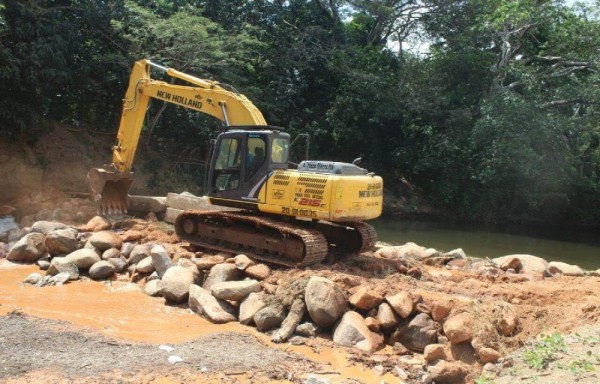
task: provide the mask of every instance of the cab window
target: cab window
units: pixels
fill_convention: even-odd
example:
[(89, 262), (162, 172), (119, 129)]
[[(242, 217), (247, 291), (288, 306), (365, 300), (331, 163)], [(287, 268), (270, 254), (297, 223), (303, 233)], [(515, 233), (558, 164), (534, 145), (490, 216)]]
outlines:
[(215, 174), (213, 182), (217, 190), (221, 191), (235, 189), (239, 187), (240, 179), (240, 167), (241, 163), (240, 138), (224, 138), (221, 142), (218, 148), (218, 154), (215, 165)]
[(258, 136), (254, 137), (249, 136), (247, 143), (246, 170), (245, 180), (249, 179), (261, 168), (265, 161), (266, 147), (266, 143), (264, 139)]
[(279, 138), (275, 138), (272, 143), (271, 154), (271, 161), (274, 163), (287, 163), (288, 159), (289, 143), (287, 139)]

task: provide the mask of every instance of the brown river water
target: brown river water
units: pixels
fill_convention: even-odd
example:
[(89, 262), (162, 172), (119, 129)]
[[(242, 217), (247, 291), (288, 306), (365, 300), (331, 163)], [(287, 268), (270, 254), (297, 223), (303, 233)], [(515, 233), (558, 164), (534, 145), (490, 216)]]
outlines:
[(277, 348), (302, 355), (313, 360), (330, 364), (330, 370), (340, 374), (327, 376), (333, 383), (349, 378), (359, 379), (367, 383), (401, 383), (398, 378), (389, 374), (378, 376), (370, 369), (350, 363), (344, 350), (324, 347), (317, 353), (310, 347), (271, 343), (268, 337), (249, 327), (237, 323), (213, 324), (183, 308), (164, 305), (164, 299), (148, 297), (140, 291), (119, 289), (124, 284), (115, 282), (112, 287), (100, 282), (86, 281), (77, 281), (61, 286), (35, 287), (20, 284), (24, 278), (32, 272), (40, 272), (37, 267), (16, 265), (0, 259), (0, 315), (5, 315), (11, 311), (18, 310), (28, 315), (67, 322), (83, 329), (92, 329), (111, 338), (131, 342), (141, 342), (155, 344), (175, 344), (190, 341), (204, 335), (226, 332), (236, 332), (254, 335), (272, 348)]

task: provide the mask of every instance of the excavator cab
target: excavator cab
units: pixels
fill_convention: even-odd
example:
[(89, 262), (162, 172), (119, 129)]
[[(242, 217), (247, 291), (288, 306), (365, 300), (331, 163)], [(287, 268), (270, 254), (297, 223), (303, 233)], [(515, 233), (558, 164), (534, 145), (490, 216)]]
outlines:
[(258, 192), (267, 179), (268, 174), (275, 169), (288, 169), (288, 156), (290, 135), (281, 131), (281, 128), (266, 126), (239, 126), (235, 127), (229, 127), (228, 131), (220, 134), (213, 146), (208, 177), (208, 196), (214, 204), (223, 205), (240, 208), (254, 208), (259, 201)]

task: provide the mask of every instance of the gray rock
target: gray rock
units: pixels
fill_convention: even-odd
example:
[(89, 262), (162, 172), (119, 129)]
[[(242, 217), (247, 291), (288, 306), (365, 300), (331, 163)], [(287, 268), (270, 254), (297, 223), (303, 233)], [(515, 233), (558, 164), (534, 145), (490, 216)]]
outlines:
[(102, 260), (108, 260), (112, 258), (119, 258), (121, 255), (121, 251), (120, 251), (116, 248), (111, 248), (109, 249), (104, 251), (101, 256)]
[(242, 254), (238, 254), (234, 259), (234, 263), (238, 269), (243, 270), (244, 270), (250, 266), (257, 264), (254, 260), (250, 259), (247, 255)]
[(148, 274), (153, 272), (154, 270), (153, 262), (152, 261), (152, 257), (146, 257), (139, 262), (136, 267), (136, 271), (143, 274)]
[(152, 260), (152, 263), (159, 277), (162, 278), (167, 270), (173, 265), (173, 263), (168, 252), (160, 245), (156, 245), (152, 247), (150, 252)]
[(148, 295), (154, 297), (163, 295), (162, 294), (162, 290), (161, 281), (159, 280), (151, 280), (146, 283), (144, 287), (144, 292)]
[(78, 249), (79, 247), (79, 241), (77, 238), (78, 231), (72, 228), (66, 228), (51, 231), (46, 234), (45, 244), (48, 251), (51, 255), (62, 255), (70, 253)]
[(354, 347), (368, 352), (372, 352), (382, 347), (384, 343), (383, 337), (370, 331), (364, 319), (359, 313), (352, 311), (348, 311), (343, 316), (341, 320), (335, 328), (333, 335), (333, 340), (336, 344), (348, 347)]
[(107, 261), (101, 260), (91, 266), (89, 270), (89, 275), (91, 279), (97, 280), (101, 280), (109, 278), (115, 273), (115, 267), (111, 263)]
[(196, 285), (191, 285), (189, 292), (189, 305), (192, 310), (210, 321), (214, 323), (225, 323), (237, 320), (235, 316), (235, 309), (227, 302), (213, 297), (208, 290), (202, 288)]
[(56, 257), (51, 260), (50, 265), (47, 271), (47, 275), (53, 276), (57, 275), (61, 273), (68, 273), (71, 280), (77, 280), (79, 277), (79, 270), (77, 266), (72, 262), (68, 260), (64, 257)]
[(312, 374), (310, 374), (307, 379), (302, 383), (305, 384), (331, 384), (331, 382), (329, 379)]
[(124, 242), (121, 248), (121, 256), (126, 257), (124, 258), (129, 258), (130, 255), (133, 249), (135, 248), (136, 244), (129, 242)]
[(452, 250), (444, 254), (443, 256), (447, 257), (451, 257), (457, 259), (466, 259), (467, 257), (466, 253), (464, 252), (462, 248), (459, 248)]
[(524, 254), (514, 254), (500, 257), (492, 259), (495, 265), (499, 267), (512, 258), (516, 258), (520, 260), (522, 267), (521, 272), (529, 272), (544, 273), (548, 267), (548, 262), (544, 259), (536, 256)]
[(222, 264), (219, 264), (212, 267), (202, 287), (210, 290), (214, 284), (223, 282), (236, 280), (240, 278), (241, 273), (234, 264), (226, 263)]
[(60, 286), (69, 281), (70, 280), (70, 276), (69, 273), (65, 272), (61, 273), (60, 273), (55, 276), (51, 278), (51, 280), (56, 286)]
[(32, 273), (26, 277), (23, 282), (23, 283), (27, 284), (34, 285), (41, 281), (43, 278), (44, 277), (37, 273)]
[(398, 341), (411, 350), (419, 352), (423, 352), (426, 345), (437, 343), (437, 335), (440, 325), (432, 320), (427, 314), (421, 313), (408, 322), (409, 321), (404, 321), (392, 335), (392, 340)]
[(163, 296), (169, 301), (177, 303), (181, 303), (187, 300), (189, 295), (190, 287), (194, 283), (196, 275), (194, 273), (191, 269), (179, 266), (173, 266), (167, 270), (162, 279), (162, 286)]
[(266, 304), (264, 300), (265, 296), (263, 292), (253, 292), (248, 295), (242, 302), (239, 309), (239, 321), (241, 324), (248, 325), (252, 323), (255, 314), (260, 310), (266, 306)]
[(584, 276), (585, 273), (582, 268), (576, 265), (572, 265), (562, 262), (551, 261), (553, 262), (548, 263), (548, 270), (551, 274), (555, 274), (559, 273), (568, 276), (575, 276), (577, 277)]
[(42, 233), (31, 233), (26, 235), (14, 244), (7, 255), (7, 259), (11, 261), (34, 263), (46, 253), (45, 241), (45, 237)]
[(254, 322), (258, 331), (266, 332), (275, 328), (279, 327), (285, 318), (285, 311), (282, 305), (274, 304), (261, 309), (254, 314)]
[(432, 382), (439, 384), (451, 384), (464, 383), (469, 370), (465, 365), (465, 364), (459, 361), (452, 361), (438, 360), (436, 363), (428, 366), (427, 371)]
[(139, 262), (147, 257), (151, 256), (150, 252), (151, 250), (151, 245), (149, 244), (143, 244), (139, 245), (136, 245), (131, 252), (128, 261), (129, 265), (133, 265), (139, 263)]
[(259, 282), (255, 280), (244, 280), (242, 281), (229, 281), (213, 284), (211, 288), (211, 292), (214, 297), (225, 300), (240, 301), (247, 297), (252, 292), (261, 292), (261, 287)]
[(153, 271), (151, 275), (146, 278), (146, 281), (160, 280), (160, 278), (156, 271)]
[(391, 331), (398, 325), (400, 318), (393, 309), (388, 303), (383, 303), (378, 307), (377, 317), (376, 317), (379, 322), (382, 329), (387, 332)]
[(50, 264), (50, 261), (47, 259), (39, 259), (37, 262), (39, 269), (45, 271), (49, 268)]
[(34, 232), (44, 234), (44, 235), (52, 231), (61, 229), (65, 229), (69, 227), (69, 226), (63, 223), (50, 221), (36, 221), (31, 227), (31, 232)]
[(316, 337), (318, 331), (318, 327), (314, 324), (310, 322), (306, 322), (306, 323), (299, 324), (296, 328), (296, 329), (295, 333), (301, 336), (308, 337)]
[(115, 233), (111, 231), (101, 231), (95, 233), (90, 237), (89, 242), (96, 248), (102, 252), (111, 248), (121, 249), (123, 242), (120, 236)]
[(118, 258), (112, 258), (108, 260), (107, 261), (112, 264), (115, 268), (115, 272), (118, 273), (122, 273), (126, 271), (128, 266), (126, 260), (122, 257)]
[(86, 271), (93, 265), (102, 260), (98, 254), (95, 250), (87, 248), (83, 248), (75, 251), (69, 254), (64, 258), (69, 261), (70, 261), (78, 267), (80, 271)]
[(320, 327), (328, 327), (334, 324), (348, 309), (346, 297), (339, 287), (332, 281), (322, 277), (314, 276), (310, 278), (305, 290), (305, 299), (308, 312), (312, 320)]

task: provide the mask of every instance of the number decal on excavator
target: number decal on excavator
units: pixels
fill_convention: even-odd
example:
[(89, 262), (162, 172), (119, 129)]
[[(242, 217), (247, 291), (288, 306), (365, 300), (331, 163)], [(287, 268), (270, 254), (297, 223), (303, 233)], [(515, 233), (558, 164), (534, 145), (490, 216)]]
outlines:
[(298, 202), (299, 205), (304, 205), (314, 207), (318, 207), (322, 206), (321, 201), (320, 199), (313, 199), (305, 198), (301, 198)]
[(305, 209), (301, 209), (286, 207), (282, 207), (282, 213), (284, 214), (296, 216), (303, 216), (307, 217), (316, 218), (317, 216), (317, 211)]

